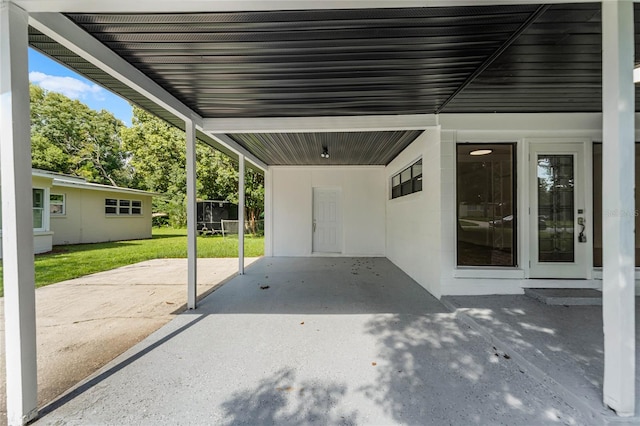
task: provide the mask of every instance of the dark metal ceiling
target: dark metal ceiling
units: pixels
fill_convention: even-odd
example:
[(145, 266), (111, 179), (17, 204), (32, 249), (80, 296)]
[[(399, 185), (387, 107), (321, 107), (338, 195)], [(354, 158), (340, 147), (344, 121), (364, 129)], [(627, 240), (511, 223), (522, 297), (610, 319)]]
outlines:
[(601, 73), (601, 16), (599, 3), (589, 4), (554, 5), (543, 14), (501, 55), (445, 108), (445, 112), (598, 112), (602, 110)]
[(517, 6), (332, 10), (223, 13), (136, 15), (74, 14), (68, 16), (79, 25), (203, 116), (218, 117), (365, 115), (432, 113), (539, 8), (534, 5)]
[[(238, 134), (230, 135), (234, 140), (268, 164), (273, 165), (344, 165), (359, 164), (386, 165), (420, 135), (423, 131), (390, 131), (388, 132), (344, 132), (322, 133), (284, 133), (262, 134)], [(323, 147), (328, 149), (329, 158), (322, 158)]]
[[(215, 118), (403, 114), (465, 112), (601, 112), (601, 39), (600, 4), (585, 4), (338, 10), (178, 14), (69, 14), (69, 18), (202, 116)], [(181, 128), (181, 121), (45, 36), (31, 28), (30, 45)], [(298, 148), (289, 154), (300, 164), (318, 163), (317, 141), (326, 136), (293, 137), (285, 134), (272, 135), (234, 135), (235, 139), (268, 164), (289, 164), (277, 150)], [(342, 162), (350, 164), (387, 164), (384, 155), (361, 157), (361, 151), (377, 152), (378, 146), (401, 147), (412, 132), (384, 132), (388, 140), (371, 137), (367, 143), (362, 134), (355, 134)], [(639, 13), (640, 5), (636, 5), (636, 28), (640, 28)], [(640, 106), (640, 92), (636, 93), (637, 111)], [(640, 52), (639, 38), (636, 33), (636, 52)], [(260, 151), (270, 145), (274, 151)]]

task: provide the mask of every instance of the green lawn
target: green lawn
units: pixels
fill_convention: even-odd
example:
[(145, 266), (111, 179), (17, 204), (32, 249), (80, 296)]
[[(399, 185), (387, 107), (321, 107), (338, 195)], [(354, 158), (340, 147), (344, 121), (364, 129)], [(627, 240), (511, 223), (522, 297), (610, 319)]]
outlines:
[[(152, 239), (90, 244), (55, 246), (53, 252), (35, 256), (35, 274), (36, 288), (58, 282), (147, 260), (161, 258), (183, 258), (187, 257), (186, 240), (186, 229), (154, 228)], [(238, 237), (207, 236), (198, 238), (198, 257), (204, 258), (225, 257), (237, 257), (238, 251)], [(262, 256), (264, 252), (264, 237), (245, 236), (245, 257), (252, 257)], [(3, 296), (3, 287), (0, 281), (0, 297)]]

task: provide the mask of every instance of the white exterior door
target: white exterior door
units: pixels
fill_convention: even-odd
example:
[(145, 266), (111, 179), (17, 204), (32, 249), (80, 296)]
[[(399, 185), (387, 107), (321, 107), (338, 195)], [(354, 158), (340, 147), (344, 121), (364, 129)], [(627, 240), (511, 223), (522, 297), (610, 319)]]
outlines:
[(342, 253), (342, 232), (340, 202), (340, 189), (335, 189), (313, 188), (313, 252), (326, 253)]
[(581, 279), (587, 277), (587, 269), (588, 241), (593, 237), (589, 234), (590, 226), (586, 226), (584, 143), (532, 143), (530, 147), (530, 242), (530, 278), (568, 278)]

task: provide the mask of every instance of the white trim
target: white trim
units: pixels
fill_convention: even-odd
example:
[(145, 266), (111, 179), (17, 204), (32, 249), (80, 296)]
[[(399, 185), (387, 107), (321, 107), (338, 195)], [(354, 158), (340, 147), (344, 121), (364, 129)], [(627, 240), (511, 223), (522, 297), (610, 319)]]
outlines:
[(240, 153), (238, 161), (238, 175), (239, 179), (238, 184), (238, 250), (239, 266), (238, 275), (244, 275), (244, 254), (245, 208), (245, 156)]
[(424, 130), (437, 125), (437, 116), (433, 114), (416, 114), (412, 115), (384, 115), (350, 116), (294, 117), (246, 118), (203, 118), (203, 130), (208, 133), (301, 133), (324, 132), (355, 132), (378, 131)]
[[(34, 232), (46, 232), (50, 230), (50, 220), (49, 222), (50, 214), (49, 212), (50, 208), (49, 199), (50, 191), (48, 187), (40, 187), (36, 186), (32, 188), (32, 194), (34, 190), (41, 190), (43, 195), (42, 205), (42, 227), (38, 228), (33, 228)], [(36, 209), (32, 201), (32, 212)]]
[(187, 275), (187, 305), (188, 309), (196, 309), (197, 305), (197, 191), (196, 187), (197, 183), (196, 166), (196, 126), (194, 120), (185, 120), (186, 146), (186, 172), (187, 206), (187, 262), (188, 266)]
[(289, 166), (285, 165), (279, 165), (275, 166), (269, 166), (269, 170), (289, 169), (287, 170), (314, 170), (314, 169), (318, 170), (330, 168), (332, 170), (348, 170), (377, 169), (385, 169), (387, 166), (379, 165), (310, 165), (312, 166), (293, 165)]
[[(635, 414), (636, 377), (635, 294), (635, 243), (634, 239), (635, 217), (635, 199), (634, 195), (635, 173), (635, 126), (634, 122), (635, 88), (633, 81), (634, 57), (634, 10), (632, 1), (602, 1), (602, 72), (603, 146), (603, 205), (603, 304), (604, 360), (603, 399), (605, 404), (615, 410), (618, 415), (627, 417)], [(612, 215), (606, 212), (619, 212)]]
[(229, 137), (228, 135), (224, 134), (218, 134), (207, 132), (203, 130), (203, 131), (217, 142), (229, 149), (238, 155), (243, 155), (245, 159), (253, 164), (257, 167), (264, 171), (268, 169), (268, 165), (259, 159), (254, 155)]
[(136, 195), (157, 196), (161, 194), (141, 190), (117, 187), (86, 182), (81, 182), (61, 181), (57, 179), (54, 179), (52, 186), (58, 187), (87, 189), (100, 191), (120, 193), (132, 195), (134, 194)]
[[(528, 226), (530, 238), (529, 243), (530, 262), (529, 277), (536, 278), (549, 278), (588, 279), (591, 266), (588, 246), (592, 243), (589, 231), (585, 229), (587, 237), (587, 243), (578, 243), (577, 217), (584, 217), (586, 227), (591, 225), (585, 212), (591, 211), (591, 206), (587, 204), (589, 200), (586, 193), (588, 180), (586, 167), (585, 150), (592, 148), (587, 141), (581, 140), (553, 139), (549, 138), (543, 140), (531, 139), (527, 140), (528, 162), (526, 166), (530, 174), (528, 193), (530, 210)], [(552, 155), (568, 155), (573, 158), (574, 186), (574, 232), (573, 236), (574, 252), (574, 262), (544, 262), (538, 260), (539, 229), (538, 208), (538, 171), (537, 154)], [(584, 213), (577, 213), (580, 209)]]
[(32, 200), (31, 149), (29, 123), (28, 41), (28, 14), (9, 1), (0, 1), (0, 170), (2, 186), (2, 223), (3, 229), (2, 244), (4, 287), (4, 303), (7, 421), (10, 426), (26, 424), (37, 416), (37, 360), (35, 294), (34, 251)]
[[(145, 75), (99, 41), (60, 13), (31, 13), (29, 17), (29, 24), (35, 28), (89, 62), (143, 95), (168, 111), (183, 119), (194, 119), (198, 122), (202, 119), (197, 114), (151, 79)], [(57, 3), (60, 7), (63, 4), (54, 1), (49, 3)], [(127, 1), (132, 4), (139, 3)], [(148, 10), (154, 10), (153, 6)]]
[[(420, 7), (476, 6), (497, 5), (540, 4), (539, 0), (363, 0), (209, 0), (139, 0), (135, 1), (125, 0), (96, 1), (78, 0), (13, 0), (21, 7), (30, 12), (108, 13), (137, 13), (200, 12), (204, 11), (212, 12), (290, 10), (341, 9), (399, 8)], [(545, 0), (546, 4), (583, 3), (595, 3), (601, 0)]]
[[(132, 199), (110, 198), (105, 198), (105, 203), (104, 202), (105, 212), (105, 216), (108, 218), (117, 217), (132, 218), (139, 217), (143, 217), (144, 213), (144, 204), (143, 200), (139, 199)], [(106, 202), (107, 199), (116, 200), (116, 205), (107, 205)], [(106, 210), (108, 208), (115, 208), (117, 212), (113, 213), (107, 213)], [(129, 211), (129, 213), (121, 213), (120, 210), (122, 208), (127, 208)], [(134, 213), (131, 211), (135, 208), (140, 208), (140, 213)], [(130, 205), (122, 206), (121, 204), (122, 201), (128, 201)], [(133, 202), (139, 202), (141, 206), (133, 206)]]
[(264, 188), (265, 192), (264, 199), (264, 251), (266, 257), (272, 257), (274, 248), (273, 245), (273, 173), (272, 168), (268, 168), (264, 174)]
[[(67, 212), (66, 207), (66, 203), (67, 197), (66, 193), (62, 193), (52, 192), (50, 190), (49, 197), (49, 215), (52, 217), (65, 217)], [(61, 213), (55, 213), (51, 212), (51, 206), (53, 205), (61, 205), (62, 207), (63, 212)], [(54, 196), (62, 196), (62, 203), (58, 202), (52, 203), (51, 201), (51, 197)]]

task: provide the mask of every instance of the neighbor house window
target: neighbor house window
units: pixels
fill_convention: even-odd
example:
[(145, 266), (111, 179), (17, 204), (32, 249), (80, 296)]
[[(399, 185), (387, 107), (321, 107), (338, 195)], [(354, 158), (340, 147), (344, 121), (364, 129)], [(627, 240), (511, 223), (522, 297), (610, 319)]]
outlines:
[[(602, 196), (603, 191), (602, 184), (602, 179), (603, 173), (602, 166), (602, 159), (603, 147), (602, 143), (595, 143), (593, 146), (593, 244), (593, 261), (595, 267), (602, 267), (602, 240), (603, 220), (602, 207), (603, 209)], [(640, 169), (638, 166), (640, 163), (640, 143), (636, 143), (635, 156), (635, 190), (639, 189), (640, 181)], [(626, 212), (625, 214), (634, 216), (635, 220), (635, 230), (640, 229), (640, 200), (636, 191), (635, 196), (635, 210), (632, 212)], [(640, 232), (636, 231), (634, 236), (635, 240), (635, 266), (640, 268)]]
[(457, 204), (457, 266), (516, 266), (516, 236), (517, 224), (515, 182), (516, 149), (515, 144), (503, 143), (499, 144), (457, 144), (456, 172), (457, 186), (456, 192)]
[(33, 228), (36, 230), (44, 230), (44, 201), (45, 193), (44, 189), (32, 188), (33, 210)]
[(49, 209), (51, 215), (66, 215), (65, 200), (65, 194), (50, 194), (50, 201), (49, 205), (50, 205)]
[(391, 182), (392, 190), (391, 199), (414, 193), (422, 190), (422, 158), (410, 166), (392, 177)]
[(108, 215), (142, 215), (142, 202), (139, 200), (115, 199), (106, 198), (105, 201), (105, 213)]

